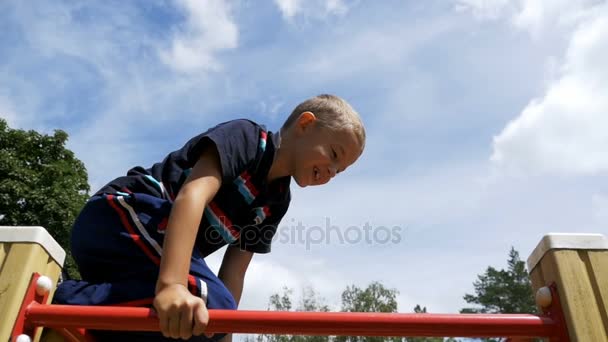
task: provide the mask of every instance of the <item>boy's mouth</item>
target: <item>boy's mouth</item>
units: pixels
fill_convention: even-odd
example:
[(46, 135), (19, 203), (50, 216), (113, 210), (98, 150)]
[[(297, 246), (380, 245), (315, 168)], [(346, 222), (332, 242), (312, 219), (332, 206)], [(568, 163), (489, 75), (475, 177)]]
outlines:
[(320, 177), (320, 173), (319, 169), (315, 166), (314, 168), (313, 166), (313, 179), (315, 182), (319, 181)]

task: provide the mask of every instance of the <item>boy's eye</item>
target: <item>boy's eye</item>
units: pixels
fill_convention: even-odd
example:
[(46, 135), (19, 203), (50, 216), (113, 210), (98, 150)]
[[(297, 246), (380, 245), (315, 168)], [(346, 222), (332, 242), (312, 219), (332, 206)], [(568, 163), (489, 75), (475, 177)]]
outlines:
[(336, 149), (332, 149), (332, 154), (334, 159), (338, 158), (337, 157), (337, 154), (335, 150)]

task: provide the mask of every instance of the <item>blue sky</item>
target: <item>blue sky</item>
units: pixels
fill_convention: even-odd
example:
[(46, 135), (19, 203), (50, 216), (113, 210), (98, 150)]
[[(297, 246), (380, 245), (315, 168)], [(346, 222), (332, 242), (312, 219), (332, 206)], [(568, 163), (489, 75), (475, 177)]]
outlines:
[[(232, 118), (249, 117), (276, 131), (297, 103), (318, 93), (334, 93), (347, 99), (360, 112), (368, 131), (367, 149), (357, 164), (325, 187), (300, 189), (294, 184), (294, 200), (282, 227), (288, 231), (299, 222), (309, 229), (329, 221), (343, 233), (351, 226), (400, 227), (398, 243), (320, 243), (278, 242), (269, 255), (255, 257), (247, 277), (242, 308), (265, 309), (269, 295), (286, 285), (297, 289), (311, 285), (337, 310), (340, 292), (349, 284), (364, 286), (375, 279), (399, 290), (400, 311), (409, 312), (419, 303), (432, 312), (455, 312), (465, 306), (462, 296), (473, 291), (472, 283), (487, 266), (505, 267), (508, 250), (514, 245), (525, 259), (546, 232), (606, 232), (608, 223), (608, 99), (608, 6), (605, 1), (576, 0), (310, 1), (292, 0), (260, 1), (103, 1), (79, 3), (68, 1), (38, 1), (34, 4), (8, 0), (0, 3), (0, 114), (12, 127), (50, 132), (58, 128), (70, 133), (69, 146), (86, 165), (93, 190), (137, 164), (148, 166), (208, 127)], [(210, 262), (217, 266), (221, 255), (213, 255)]]

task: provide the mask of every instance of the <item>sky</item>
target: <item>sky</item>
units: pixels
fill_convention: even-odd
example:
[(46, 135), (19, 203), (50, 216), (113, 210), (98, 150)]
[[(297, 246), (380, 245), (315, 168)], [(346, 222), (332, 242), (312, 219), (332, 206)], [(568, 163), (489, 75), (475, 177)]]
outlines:
[[(607, 233), (608, 229), (608, 62), (608, 6), (606, 1), (576, 0), (452, 0), (405, 1), (289, 0), (261, 1), (179, 0), (101, 1), (4, 1), (0, 2), (0, 115), (11, 127), (51, 133), (60, 128), (70, 135), (68, 147), (85, 163), (93, 191), (136, 165), (149, 166), (214, 124), (245, 116), (277, 131), (297, 103), (320, 93), (332, 93), (347, 99), (360, 114), (367, 130), (366, 150), (357, 163), (325, 186), (300, 188), (292, 182), (293, 199), (270, 254), (255, 256), (247, 274), (241, 308), (266, 310), (269, 296), (287, 285), (299, 295), (304, 287), (312, 286), (335, 311), (340, 309), (340, 293), (350, 284), (364, 287), (374, 280), (398, 291), (399, 312), (411, 312), (417, 303), (429, 311), (454, 313), (465, 306), (464, 293), (473, 293), (473, 281), (489, 266), (504, 268), (512, 245), (525, 260), (547, 232)], [(215, 252), (209, 263), (217, 269), (222, 255)]]

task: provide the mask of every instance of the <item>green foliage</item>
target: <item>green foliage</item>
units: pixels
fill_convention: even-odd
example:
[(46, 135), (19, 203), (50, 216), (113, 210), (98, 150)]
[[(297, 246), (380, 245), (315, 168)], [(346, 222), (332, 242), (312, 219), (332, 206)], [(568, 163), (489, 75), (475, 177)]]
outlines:
[[(342, 311), (347, 312), (397, 312), (398, 307), (396, 299), (398, 292), (396, 289), (388, 289), (378, 282), (372, 282), (367, 288), (363, 289), (353, 286), (348, 286), (342, 294)], [(337, 336), (335, 342), (371, 342), (394, 341), (402, 341), (401, 337), (377, 337), (355, 336)]]
[(426, 307), (421, 307), (421, 306), (417, 304), (414, 308), (414, 313), (427, 313), (427, 311)]
[[(517, 251), (512, 247), (509, 253), (508, 266), (506, 270), (502, 269), (498, 270), (493, 267), (488, 267), (485, 273), (478, 276), (478, 280), (473, 283), (476, 295), (465, 294), (464, 298), (467, 303), (479, 305), (478, 307), (461, 309), (461, 313), (536, 313), (537, 311), (534, 300), (533, 291), (529, 277), (525, 267), (525, 263), (521, 260)], [(481, 339), (481, 341), (492, 342), (503, 341), (503, 339)]]
[(320, 297), (312, 287), (308, 286), (303, 289), (302, 294), (302, 298), (299, 306), (297, 311), (307, 311), (328, 312), (330, 307), (323, 303), (324, 299)]
[[(290, 335), (275, 335), (261, 334), (254, 337), (248, 336), (245, 341), (252, 342), (326, 342), (330, 340), (330, 338), (326, 336), (312, 336)], [(329, 311), (329, 307), (323, 303), (323, 299), (319, 297), (312, 287), (305, 287), (302, 292), (302, 297), (298, 306), (294, 311), (320, 311), (325, 312)], [(268, 311), (292, 311), (292, 298), (293, 290), (284, 286), (282, 294), (274, 294), (270, 297)]]
[(484, 274), (478, 276), (478, 280), (474, 282), (475, 295), (467, 294), (463, 297), (467, 303), (476, 304), (482, 307), (472, 308), (465, 308), (460, 311), (463, 313), (536, 313), (536, 308), (533, 296), (533, 292), (528, 274), (525, 268), (525, 263), (520, 260), (519, 253), (512, 247), (509, 253), (508, 266), (507, 270), (502, 269), (498, 270), (493, 267), (489, 267)]
[(292, 307), (291, 297), (293, 290), (286, 287), (283, 288), (283, 293), (279, 295), (280, 294), (273, 294), (270, 298), (268, 311), (290, 311)]
[[(454, 338), (453, 338), (431, 337), (408, 337), (403, 340), (403, 342), (456, 342), (458, 341)], [(424, 314), (428, 312), (426, 307), (421, 307), (420, 305), (416, 305), (414, 308), (414, 313), (420, 314)]]
[(342, 293), (342, 311), (349, 312), (397, 312), (397, 304), (396, 297), (399, 292), (395, 289), (388, 289), (378, 282), (372, 282), (367, 288), (363, 290), (355, 286), (347, 286), (346, 290)]
[[(398, 312), (396, 297), (399, 291), (387, 288), (379, 282), (374, 282), (364, 289), (354, 286), (348, 286), (342, 293), (342, 311), (351, 312)], [(351, 336), (310, 336), (288, 335), (258, 335), (254, 336), (248, 336), (244, 339), (248, 342), (342, 342), (350, 341), (369, 342), (389, 341), (394, 342), (457, 342), (453, 339), (418, 337), (409, 338), (397, 337), (373, 337)], [(325, 304), (311, 286), (303, 289), (301, 301), (295, 311), (329, 311), (329, 307)], [(268, 310), (275, 311), (292, 311), (292, 298), (293, 290), (285, 287), (281, 293), (273, 294), (270, 298)], [(417, 313), (426, 313), (426, 307), (422, 308), (418, 304), (413, 311)]]
[[(389, 289), (379, 282), (372, 282), (367, 288), (362, 289), (353, 285), (346, 288), (342, 294), (342, 311), (349, 312), (398, 312), (396, 297), (399, 292), (395, 289)], [(411, 337), (375, 337), (353, 336), (310, 336), (288, 335), (257, 335), (245, 337), (246, 342), (344, 342), (348, 341), (367, 342), (382, 342), (386, 341), (395, 342), (457, 342), (457, 339), (449, 338)], [(295, 311), (329, 311), (329, 307), (325, 304), (311, 286), (303, 289), (301, 301)], [(270, 298), (268, 310), (273, 311), (292, 311), (292, 298), (293, 290), (288, 288), (284, 287), (282, 293), (273, 294)], [(418, 305), (414, 309), (414, 313), (426, 313), (427, 309)]]
[[(508, 266), (506, 270), (499, 270), (489, 266), (485, 273), (478, 276), (478, 280), (474, 282), (475, 295), (467, 294), (463, 297), (468, 303), (477, 305), (477, 307), (461, 309), (461, 313), (535, 313), (536, 311), (530, 279), (525, 268), (525, 263), (520, 260), (519, 253), (512, 247), (509, 253)], [(396, 289), (388, 289), (378, 282), (374, 282), (364, 289), (354, 286), (349, 286), (342, 292), (342, 311), (349, 312), (398, 312), (396, 297), (398, 293)], [(248, 342), (382, 342), (386, 341), (395, 342), (457, 342), (463, 339), (429, 337), (374, 337), (352, 336), (319, 337), (311, 336), (282, 336), (260, 335), (255, 338), (247, 338)], [(312, 289), (312, 287), (304, 290), (302, 301), (297, 310), (316, 311), (329, 311)], [(269, 310), (279, 310), (290, 311), (292, 307), (291, 295), (294, 291), (285, 288), (282, 294), (274, 294), (270, 299)], [(413, 311), (419, 314), (426, 314), (428, 309), (417, 304)], [(464, 339), (468, 341), (479, 341), (492, 342), (505, 341), (505, 339)]]
[(45, 135), (31, 130), (27, 131), (9, 128), (5, 120), (0, 119), (0, 225), (13, 226), (44, 226), (67, 252), (66, 268), (71, 277), (78, 276), (69, 252), (69, 241), (70, 229), (77, 214), (87, 200), (89, 188), (86, 170), (82, 162), (75, 158), (74, 154), (64, 146), (69, 136), (64, 131), (56, 130), (53, 135)]

